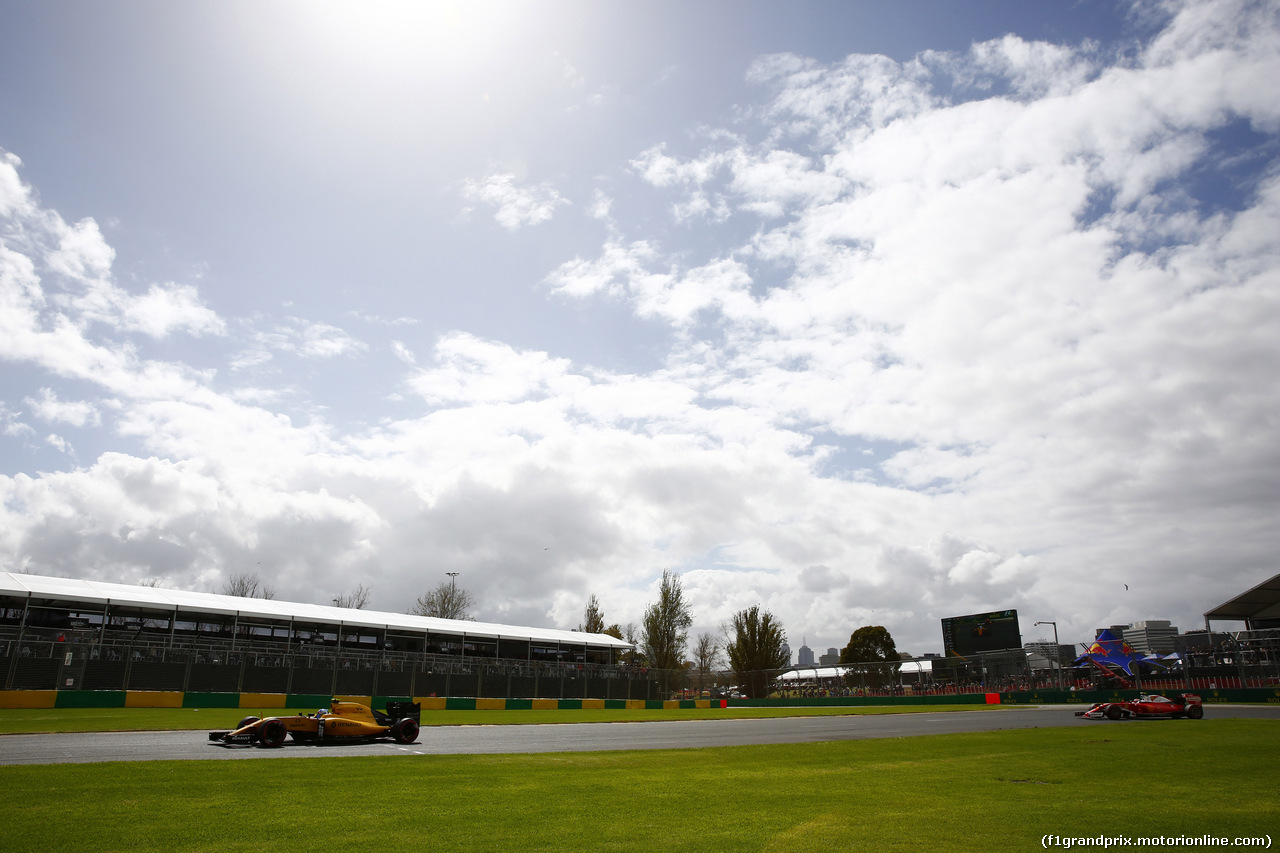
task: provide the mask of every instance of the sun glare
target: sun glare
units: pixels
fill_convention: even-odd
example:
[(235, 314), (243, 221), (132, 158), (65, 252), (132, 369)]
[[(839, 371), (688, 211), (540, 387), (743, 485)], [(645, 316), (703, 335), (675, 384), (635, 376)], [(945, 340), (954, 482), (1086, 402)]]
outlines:
[(297, 22), (315, 48), (341, 64), (398, 73), (462, 70), (501, 61), (511, 46), (510, 42), (531, 24), (531, 5), (500, 2), (456, 2), (452, 0), (425, 3), (386, 0), (372, 3), (310, 2), (298, 6)]

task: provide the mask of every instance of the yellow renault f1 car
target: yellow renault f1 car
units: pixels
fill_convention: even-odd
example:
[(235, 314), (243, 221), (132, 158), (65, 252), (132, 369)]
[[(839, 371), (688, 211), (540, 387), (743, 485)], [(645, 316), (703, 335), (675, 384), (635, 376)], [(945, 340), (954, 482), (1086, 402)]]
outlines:
[(420, 726), (420, 704), (407, 702), (387, 702), (385, 714), (362, 704), (333, 698), (329, 707), (310, 714), (262, 718), (251, 716), (243, 718), (235, 730), (209, 732), (209, 741), (225, 745), (256, 745), (264, 747), (280, 747), (290, 736), (295, 742), (325, 744), (368, 742), (388, 738), (399, 744), (409, 744), (416, 741)]

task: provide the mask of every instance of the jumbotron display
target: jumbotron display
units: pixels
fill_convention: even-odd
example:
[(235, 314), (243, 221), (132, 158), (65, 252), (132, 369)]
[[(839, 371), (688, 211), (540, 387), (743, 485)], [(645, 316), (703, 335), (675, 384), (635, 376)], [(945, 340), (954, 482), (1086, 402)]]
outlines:
[(953, 655), (966, 656), (977, 653), (1021, 648), (1022, 643), (1016, 610), (1004, 610), (942, 619), (944, 654), (948, 657)]

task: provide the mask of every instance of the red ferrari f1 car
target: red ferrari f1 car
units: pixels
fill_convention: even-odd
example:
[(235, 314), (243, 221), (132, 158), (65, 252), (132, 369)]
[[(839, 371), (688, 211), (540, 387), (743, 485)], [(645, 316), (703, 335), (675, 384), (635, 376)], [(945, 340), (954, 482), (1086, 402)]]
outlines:
[(278, 748), (290, 736), (295, 742), (332, 744), (367, 742), (388, 738), (400, 744), (414, 743), (419, 733), (420, 707), (418, 703), (388, 702), (385, 713), (357, 703), (334, 698), (330, 707), (307, 715), (260, 718), (253, 716), (243, 718), (235, 730), (209, 732), (209, 741), (225, 745), (255, 745)]
[(1112, 720), (1135, 719), (1177, 718), (1201, 719), (1204, 713), (1200, 696), (1192, 694), (1185, 694), (1176, 698), (1170, 698), (1160, 695), (1150, 694), (1126, 701), (1095, 703), (1088, 710), (1075, 712), (1076, 716), (1092, 719), (1108, 719)]

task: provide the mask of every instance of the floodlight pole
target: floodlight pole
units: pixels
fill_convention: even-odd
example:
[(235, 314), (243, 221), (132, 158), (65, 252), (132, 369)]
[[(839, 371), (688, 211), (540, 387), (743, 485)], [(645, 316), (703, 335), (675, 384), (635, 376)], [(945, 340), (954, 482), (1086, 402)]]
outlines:
[(1055, 670), (1057, 674), (1056, 678), (1058, 689), (1062, 690), (1062, 679), (1060, 653), (1057, 626), (1055, 621), (1044, 620), (1036, 622), (1035, 625), (1048, 624), (1052, 625), (1054, 630), (1054, 656)]
[(450, 578), (451, 590), (448, 611), (451, 614), (449, 618), (455, 618), (456, 600), (456, 578), (459, 572), (445, 572)]

